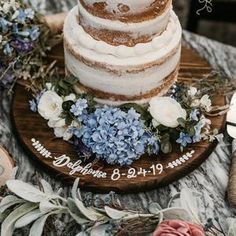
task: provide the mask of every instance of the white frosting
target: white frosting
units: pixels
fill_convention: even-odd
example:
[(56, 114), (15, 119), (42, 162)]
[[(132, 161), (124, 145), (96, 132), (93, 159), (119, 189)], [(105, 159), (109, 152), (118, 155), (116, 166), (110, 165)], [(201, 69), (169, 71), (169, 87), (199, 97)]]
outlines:
[(100, 70), (86, 65), (77, 59), (66, 50), (65, 51), (65, 58), (67, 63), (67, 69), (74, 75), (78, 75), (81, 83), (87, 87), (99, 90), (108, 93), (120, 95), (131, 96), (139, 95), (148, 93), (149, 91), (158, 87), (162, 84), (164, 78), (171, 74), (175, 69), (179, 62), (180, 56), (180, 46), (178, 50), (174, 55), (161, 65), (152, 67), (143, 71), (136, 73), (125, 73), (121, 75), (114, 74), (107, 71)]
[[(71, 54), (69, 49), (65, 47), (65, 60), (66, 66), (69, 71), (80, 79), (80, 83), (90, 88), (108, 93), (127, 96), (135, 96), (145, 94), (158, 87), (163, 83), (163, 79), (172, 73), (179, 64), (181, 48), (180, 44), (182, 32), (180, 24), (175, 14), (171, 11), (169, 22), (165, 31), (160, 36), (156, 36), (151, 42), (139, 44), (133, 47), (128, 47), (123, 45), (117, 46), (113, 46), (105, 42), (96, 40), (86, 33), (82, 27), (77, 23), (76, 16), (78, 9), (76, 6), (69, 14), (65, 21), (64, 30), (64, 36), (66, 41), (75, 54), (89, 60), (92, 63), (102, 63), (107, 69), (88, 66)], [(165, 58), (167, 60), (159, 65), (150, 66), (140, 71), (135, 71), (153, 63), (161, 62)], [(120, 104), (120, 101), (116, 102), (104, 99), (96, 99), (102, 103), (111, 104), (116, 103)], [(138, 101), (142, 103), (147, 101), (148, 99)], [(106, 69), (115, 70), (117, 73), (112, 72)], [(173, 55), (173, 52), (177, 47), (178, 49)], [(167, 59), (166, 56), (170, 55)]]
[(144, 11), (147, 8), (156, 1), (154, 0), (85, 0), (86, 4), (93, 6), (94, 3), (105, 2), (106, 2), (106, 10), (109, 12), (113, 13), (115, 10), (116, 14), (120, 12), (119, 7), (118, 9), (119, 4), (127, 5), (130, 9), (129, 13), (136, 13)]
[(161, 59), (168, 54), (175, 48), (177, 47), (181, 39), (182, 31), (181, 26), (175, 13), (172, 10), (170, 19), (168, 25), (166, 29), (160, 36), (156, 36), (151, 42), (138, 44), (133, 47), (124, 46), (124, 45), (117, 46), (113, 46), (105, 42), (96, 40), (86, 33), (82, 27), (78, 23), (76, 19), (77, 7), (75, 7), (68, 15), (65, 21), (64, 30), (64, 36), (66, 40), (76, 53), (92, 60), (98, 62), (104, 63), (108, 65), (120, 66), (124, 67), (137, 66), (156, 61)]
[(137, 23), (127, 23), (116, 20), (111, 20), (98, 17), (95, 16), (91, 14), (82, 6), (80, 2), (79, 1), (78, 7), (79, 13), (83, 20), (84, 21), (86, 22), (86, 26), (89, 26), (93, 28), (100, 29), (104, 29), (114, 31), (119, 31), (123, 32), (128, 33), (133, 37), (135, 38), (140, 37), (144, 35), (152, 35), (159, 34), (165, 29), (169, 19), (170, 13), (172, 7), (170, 4), (170, 7), (166, 9), (166, 11), (162, 14), (154, 19), (149, 20)]

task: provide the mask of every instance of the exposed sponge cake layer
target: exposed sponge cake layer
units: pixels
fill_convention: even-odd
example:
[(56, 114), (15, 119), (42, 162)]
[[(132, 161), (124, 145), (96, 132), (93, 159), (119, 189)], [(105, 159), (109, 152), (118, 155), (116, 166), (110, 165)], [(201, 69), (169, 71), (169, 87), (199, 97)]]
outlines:
[(66, 67), (68, 72), (79, 78), (79, 82), (76, 87), (78, 93), (91, 92), (95, 97), (98, 102), (117, 105), (127, 102), (134, 102), (141, 103), (149, 101), (152, 97), (163, 95), (177, 79), (179, 62), (181, 53), (181, 38), (182, 32), (180, 24), (174, 12), (170, 11), (166, 28), (163, 33), (154, 37), (151, 41), (144, 43), (138, 43), (133, 46), (119, 45), (113, 45), (104, 41), (93, 38), (78, 22), (79, 12), (76, 6), (69, 14), (65, 21), (64, 30), (64, 37), (65, 59)]
[(120, 45), (133, 46), (139, 43), (145, 43), (151, 41), (155, 37), (163, 32), (166, 28), (169, 21), (172, 6), (168, 5), (161, 15), (156, 17), (152, 19), (147, 19), (143, 21), (132, 23), (122, 22), (118, 20), (114, 20), (106, 19), (95, 16), (91, 14), (79, 3), (79, 7), (78, 9), (79, 13), (78, 18), (78, 24), (80, 24), (87, 33), (97, 40), (101, 40), (110, 44), (115, 45)]
[(166, 8), (167, 8), (172, 4), (172, 0), (79, 0), (79, 3), (82, 4), (85, 9), (91, 14), (98, 17), (106, 19), (114, 20), (118, 20), (122, 22), (128, 23), (135, 22), (140, 22), (156, 18), (158, 16), (162, 15)]

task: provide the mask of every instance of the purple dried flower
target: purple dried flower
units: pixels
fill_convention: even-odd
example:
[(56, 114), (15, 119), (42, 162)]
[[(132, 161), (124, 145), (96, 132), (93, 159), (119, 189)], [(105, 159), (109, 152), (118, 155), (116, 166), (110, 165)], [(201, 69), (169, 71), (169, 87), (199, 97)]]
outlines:
[(12, 40), (10, 44), (11, 44), (11, 45), (17, 52), (17, 53), (21, 54), (25, 54), (33, 50), (34, 46), (34, 42), (28, 42), (22, 41), (18, 39), (13, 39), (15, 40)]

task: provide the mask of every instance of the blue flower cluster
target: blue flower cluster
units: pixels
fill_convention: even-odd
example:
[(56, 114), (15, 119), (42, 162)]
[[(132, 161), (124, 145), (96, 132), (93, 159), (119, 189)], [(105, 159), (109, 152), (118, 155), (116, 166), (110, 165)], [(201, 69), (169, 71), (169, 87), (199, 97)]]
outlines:
[(30, 8), (26, 9), (22, 8), (10, 7), (9, 11), (6, 12), (3, 10), (0, 11), (0, 36), (1, 34), (0, 43), (0, 48), (5, 56), (11, 56), (15, 52), (19, 54), (25, 54), (31, 51), (34, 47), (34, 43), (39, 37), (40, 33), (40, 29), (34, 21), (35, 16), (35, 12)]
[[(194, 127), (195, 132), (194, 136), (191, 136), (187, 133), (181, 132), (178, 139), (177, 138), (176, 143), (179, 143), (182, 147), (186, 147), (188, 144), (200, 142), (202, 138), (202, 130), (204, 127), (206, 123), (204, 119), (200, 120)], [(198, 116), (193, 115), (194, 118), (195, 116), (195, 118)], [(195, 114), (195, 111), (194, 112)], [(198, 118), (197, 119), (198, 121)]]
[(30, 110), (34, 112), (37, 112), (38, 111), (38, 107), (39, 101), (41, 97), (46, 90), (45, 89), (43, 90), (39, 93), (35, 95), (33, 99), (29, 100)]
[[(139, 159), (144, 154), (148, 147), (152, 150), (153, 153), (157, 154), (159, 150), (159, 146), (157, 140), (149, 133), (145, 131), (143, 122), (140, 119), (140, 115), (132, 107), (127, 113), (117, 108), (107, 107), (97, 108), (94, 113), (87, 114), (80, 118), (80, 115), (85, 114), (84, 110), (86, 107), (85, 103), (80, 110), (77, 103), (70, 109), (82, 122), (82, 127), (73, 131), (75, 136), (81, 139), (84, 144), (91, 149), (92, 152), (96, 154), (98, 158), (105, 160), (109, 164), (130, 165), (135, 160)], [(79, 104), (83, 103), (80, 99)]]
[(78, 99), (75, 104), (71, 106), (70, 112), (80, 120), (78, 121), (82, 121), (82, 116), (85, 112), (86, 114), (86, 109), (88, 106), (87, 100), (85, 99)]

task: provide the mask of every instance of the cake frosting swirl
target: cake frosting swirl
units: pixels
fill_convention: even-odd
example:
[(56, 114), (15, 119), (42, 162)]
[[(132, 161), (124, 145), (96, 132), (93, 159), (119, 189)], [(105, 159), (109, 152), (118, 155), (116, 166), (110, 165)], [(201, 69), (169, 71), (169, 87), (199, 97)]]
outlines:
[[(143, 21), (135, 22), (128, 22), (120, 21), (116, 15), (120, 15), (120, 13), (114, 13), (114, 18), (106, 18), (87, 9), (88, 6), (94, 6), (95, 3), (105, 2), (106, 6), (105, 10), (112, 13), (112, 9), (116, 7), (120, 3), (126, 3), (134, 15), (147, 11), (154, 1), (149, 0), (145, 0), (141, 3), (133, 0), (127, 1), (117, 0), (113, 1), (109, 0), (103, 1), (87, 0), (81, 0), (78, 5), (71, 10), (65, 22), (64, 29), (65, 61), (67, 71), (80, 79), (76, 88), (78, 93), (90, 92), (94, 95), (96, 100), (102, 103), (111, 104), (119, 104), (127, 102), (131, 102), (144, 103), (154, 96), (163, 95), (177, 79), (181, 48), (181, 27), (178, 19), (172, 9), (171, 1), (159, 1), (164, 3), (164, 10), (155, 16)], [(96, 30), (101, 33), (96, 34)]]

